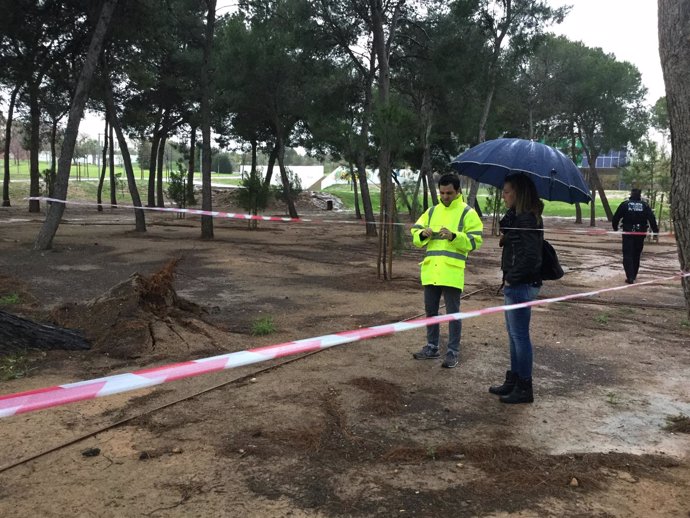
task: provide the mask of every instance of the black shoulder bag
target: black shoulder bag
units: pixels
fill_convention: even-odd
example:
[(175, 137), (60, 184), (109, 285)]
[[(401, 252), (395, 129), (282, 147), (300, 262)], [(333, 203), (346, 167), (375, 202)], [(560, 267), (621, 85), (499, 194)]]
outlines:
[(563, 277), (564, 272), (559, 262), (557, 254), (552, 245), (544, 238), (542, 249), (542, 255), (541, 276), (542, 280), (557, 280)]

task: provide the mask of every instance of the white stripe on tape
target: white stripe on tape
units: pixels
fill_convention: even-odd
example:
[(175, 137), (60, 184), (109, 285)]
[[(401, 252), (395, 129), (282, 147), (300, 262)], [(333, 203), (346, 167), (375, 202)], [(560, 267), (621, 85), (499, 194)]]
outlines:
[(602, 293), (638, 287), (690, 276), (688, 272), (680, 272), (676, 275), (651, 280), (632, 285), (626, 285), (517, 304), (496, 306), (468, 312), (462, 312), (353, 330), (222, 355), (90, 380), (78, 382), (31, 391), (0, 396), (0, 417), (4, 417), (64, 404), (148, 387), (169, 381), (251, 364), (271, 359), (391, 334), (449, 321), (466, 319), (488, 314), (594, 296)]

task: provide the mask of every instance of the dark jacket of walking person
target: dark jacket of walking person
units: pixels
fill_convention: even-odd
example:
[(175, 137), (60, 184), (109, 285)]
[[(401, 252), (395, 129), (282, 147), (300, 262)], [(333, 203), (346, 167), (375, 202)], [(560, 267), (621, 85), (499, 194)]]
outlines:
[[(500, 222), (502, 251), (501, 268), (503, 272), (504, 290), (505, 305), (529, 302), (535, 299), (542, 285), (541, 272), (543, 242), (542, 219), (543, 203), (539, 198), (533, 182), (525, 174), (516, 174), (506, 178), (502, 194), (508, 210)], [(510, 368), (506, 373), (505, 381), (502, 385), (489, 387), (489, 392), (500, 396), (500, 401), (509, 404), (533, 402), (532, 374), (533, 360), (533, 348), (529, 330), (531, 315), (531, 307), (505, 311), (505, 321), (509, 340)]]
[[(411, 228), (414, 246), (426, 248), (426, 254), (421, 264), (421, 282), (424, 288), (425, 313), (427, 317), (438, 315), (441, 295), (443, 295), (447, 314), (460, 312), (460, 299), (464, 284), (465, 263), (469, 253), (481, 247), (483, 225), (478, 213), (464, 202), (461, 195), (459, 178), (454, 174), (444, 174), (439, 181), (439, 195), (441, 202), (427, 210)], [(449, 323), (449, 334), (447, 352), (442, 366), (446, 368), (456, 367), (459, 359), (461, 328), (461, 320), (454, 320)], [(439, 324), (427, 326), (427, 344), (418, 352), (412, 355), (417, 360), (440, 358), (439, 347)]]
[(650, 226), (653, 233), (658, 234), (659, 230), (653, 211), (647, 203), (641, 199), (641, 189), (632, 189), (629, 199), (621, 203), (614, 214), (612, 221), (613, 230), (617, 232), (620, 222), (625, 233), (622, 237), (623, 264), (626, 276), (626, 283), (632, 284), (636, 280), (639, 270), (641, 253), (643, 249), (647, 231)]

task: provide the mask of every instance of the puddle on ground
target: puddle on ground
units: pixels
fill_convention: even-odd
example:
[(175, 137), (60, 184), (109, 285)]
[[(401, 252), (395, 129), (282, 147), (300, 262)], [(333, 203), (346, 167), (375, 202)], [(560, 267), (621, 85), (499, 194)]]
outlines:
[(667, 416), (690, 415), (690, 404), (672, 400), (668, 396), (657, 394), (648, 394), (637, 400), (631, 401), (627, 406), (635, 407), (604, 419), (595, 432), (608, 437), (612, 447), (617, 450), (635, 454), (663, 452), (675, 456), (681, 456), (690, 454), (690, 437), (686, 434), (674, 434), (665, 430)]
[(559, 442), (549, 445), (550, 451), (555, 454), (562, 454), (578, 452), (608, 452), (612, 451), (637, 455), (661, 453), (680, 458), (690, 456), (690, 434), (675, 434), (664, 430), (667, 418), (681, 414), (690, 416), (690, 403), (673, 400), (667, 395), (652, 393), (646, 393), (630, 397), (626, 395), (617, 396), (612, 393), (601, 416), (597, 410), (593, 416), (591, 410), (582, 412), (576, 411), (570, 415), (581, 415), (590, 414), (589, 424), (581, 418), (568, 430), (564, 430), (562, 421), (559, 428), (569, 434), (568, 440), (564, 440), (557, 430), (551, 437)]
[(10, 218), (6, 220), (0, 220), (0, 223), (20, 223), (33, 221), (30, 219)]
[(75, 265), (56, 265), (51, 268), (61, 271), (88, 271), (99, 270), (103, 267), (97, 265), (91, 264), (79, 264)]

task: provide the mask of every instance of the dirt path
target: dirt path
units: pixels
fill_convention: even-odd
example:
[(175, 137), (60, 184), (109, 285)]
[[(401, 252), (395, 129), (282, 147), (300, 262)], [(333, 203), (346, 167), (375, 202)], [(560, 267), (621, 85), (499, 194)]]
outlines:
[[(0, 474), (0, 516), (516, 516), (687, 517), (690, 512), (690, 435), (663, 430), (668, 416), (690, 415), (690, 334), (678, 281), (608, 293), (600, 297), (534, 308), (533, 323), (535, 350), (535, 404), (512, 407), (499, 404), (486, 389), (501, 378), (508, 360), (502, 314), (464, 321), (461, 366), (448, 372), (434, 362), (414, 362), (409, 354), (423, 344), (423, 330), (333, 348), (257, 375), (260, 365), (174, 382), (152, 389), (83, 402), (0, 420), (1, 467), (130, 417), (135, 419)], [(46, 318), (57, 306), (81, 303), (99, 297), (134, 273), (150, 275), (172, 258), (180, 258), (175, 285), (178, 295), (206, 310), (184, 333), (164, 335), (171, 323), (162, 317), (155, 345), (144, 343), (121, 355), (103, 348), (85, 353), (33, 353), (29, 377), (0, 382), (1, 395), (161, 364), (407, 319), (423, 312), (418, 273), (419, 250), (406, 250), (395, 258), (393, 282), (376, 279), (376, 241), (363, 238), (363, 228), (341, 215), (343, 223), (299, 225), (265, 224), (252, 233), (241, 222), (219, 221), (214, 242), (199, 241), (198, 222), (156, 215), (146, 237), (133, 234), (131, 214), (122, 211), (94, 216), (83, 210), (67, 210), (52, 252), (29, 251), (41, 221), (16, 208), (0, 210), (0, 294), (17, 293), (21, 302), (8, 309), (36, 318)], [(549, 234), (569, 271), (562, 280), (545, 285), (541, 298), (619, 285), (623, 278), (618, 237)], [(490, 237), (468, 266), (465, 311), (500, 304), (497, 241)], [(639, 281), (670, 274), (678, 268), (673, 242), (646, 246)], [(260, 317), (271, 317), (277, 331), (261, 338), (251, 334), (252, 324)], [(237, 381), (162, 410), (146, 411), (233, 379)], [(99, 447), (100, 454), (87, 458), (82, 451)]]

